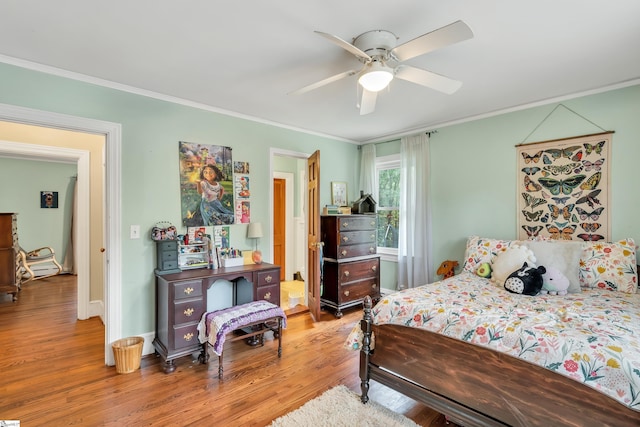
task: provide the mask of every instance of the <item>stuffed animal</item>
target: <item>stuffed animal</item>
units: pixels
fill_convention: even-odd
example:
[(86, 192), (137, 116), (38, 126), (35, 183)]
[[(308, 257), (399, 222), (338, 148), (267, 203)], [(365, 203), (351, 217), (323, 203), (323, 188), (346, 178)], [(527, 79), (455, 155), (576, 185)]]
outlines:
[(534, 296), (538, 294), (542, 288), (543, 282), (542, 276), (546, 271), (545, 266), (531, 267), (525, 262), (521, 268), (508, 276), (504, 283), (504, 288), (508, 291), (514, 293), (532, 296)]
[(526, 262), (531, 266), (535, 265), (536, 259), (533, 251), (526, 247), (516, 244), (512, 244), (507, 250), (498, 253), (491, 266), (492, 270), (491, 279), (497, 284), (502, 285), (510, 274), (517, 270)]
[(486, 278), (490, 278), (492, 273), (491, 264), (487, 262), (480, 264), (476, 271), (476, 274), (481, 277)]
[(570, 285), (569, 279), (558, 269), (553, 267), (549, 267), (543, 275), (543, 285), (540, 293), (546, 294), (547, 293), (555, 295), (565, 295), (568, 293), (568, 289)]
[(437, 274), (439, 275), (443, 275), (443, 279), (446, 279), (455, 275), (454, 268), (458, 266), (459, 264), (457, 261), (453, 260), (447, 260), (443, 262), (437, 270)]

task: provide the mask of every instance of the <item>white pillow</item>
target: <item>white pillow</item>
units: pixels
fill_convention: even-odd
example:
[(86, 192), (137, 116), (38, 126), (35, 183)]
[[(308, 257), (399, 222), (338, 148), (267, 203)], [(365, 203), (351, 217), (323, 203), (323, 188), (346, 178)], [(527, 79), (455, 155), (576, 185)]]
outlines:
[(534, 253), (528, 247), (516, 244), (512, 244), (507, 250), (499, 253), (491, 265), (492, 273), (491, 280), (499, 285), (503, 285), (508, 276), (522, 267), (525, 262), (527, 262), (529, 266), (535, 266), (536, 260)]
[(568, 293), (577, 293), (581, 292), (581, 288), (579, 275), (580, 269), (580, 260), (585, 242), (573, 241), (527, 241), (526, 245), (534, 252), (538, 266), (552, 267), (563, 273), (570, 280), (570, 285), (568, 289)]

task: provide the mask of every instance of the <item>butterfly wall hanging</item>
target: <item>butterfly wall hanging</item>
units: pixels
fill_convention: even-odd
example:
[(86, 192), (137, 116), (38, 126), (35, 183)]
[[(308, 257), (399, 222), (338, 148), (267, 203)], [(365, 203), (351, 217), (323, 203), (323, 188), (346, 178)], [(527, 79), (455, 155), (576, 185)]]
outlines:
[(534, 238), (548, 238), (560, 240), (596, 241), (610, 238), (610, 217), (609, 185), (612, 132), (607, 133), (520, 145), (516, 146), (517, 155), (518, 203), (518, 238), (524, 240)]

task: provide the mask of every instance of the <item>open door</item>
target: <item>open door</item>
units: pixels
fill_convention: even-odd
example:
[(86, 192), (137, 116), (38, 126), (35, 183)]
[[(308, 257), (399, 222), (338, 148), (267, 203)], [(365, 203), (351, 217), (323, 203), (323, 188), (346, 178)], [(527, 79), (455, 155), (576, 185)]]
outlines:
[(320, 152), (316, 151), (307, 159), (307, 180), (308, 202), (307, 216), (308, 242), (307, 273), (308, 277), (307, 286), (307, 294), (309, 310), (314, 322), (320, 319), (320, 248), (321, 243), (320, 239), (320, 211), (319, 188), (319, 170)]

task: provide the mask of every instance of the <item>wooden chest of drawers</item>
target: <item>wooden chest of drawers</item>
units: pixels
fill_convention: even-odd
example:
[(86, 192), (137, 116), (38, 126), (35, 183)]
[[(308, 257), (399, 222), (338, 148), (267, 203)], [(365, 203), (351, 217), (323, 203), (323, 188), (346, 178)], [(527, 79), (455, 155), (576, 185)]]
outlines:
[(0, 213), (0, 292), (4, 292), (12, 294), (13, 301), (16, 301), (20, 285), (19, 247), (17, 229), (17, 214), (13, 213)]
[(365, 296), (369, 295), (375, 300), (380, 299), (380, 262), (377, 254), (376, 233), (376, 217), (368, 215), (342, 215), (338, 216), (321, 216), (321, 236), (324, 243), (323, 254), (323, 279), (321, 299), (321, 304), (334, 309), (336, 318), (343, 317), (342, 309), (361, 304)]
[[(266, 300), (277, 305), (280, 303), (280, 266), (264, 263), (257, 265), (250, 265), (226, 268), (189, 270), (172, 274), (156, 274), (156, 334), (153, 344), (157, 352), (165, 361), (164, 372), (169, 373), (176, 369), (174, 359), (200, 351), (197, 326), (207, 309), (207, 290), (218, 280), (228, 280), (234, 284), (233, 301), (234, 305), (257, 300)], [(249, 286), (240, 286), (236, 283), (240, 278), (250, 282)]]

